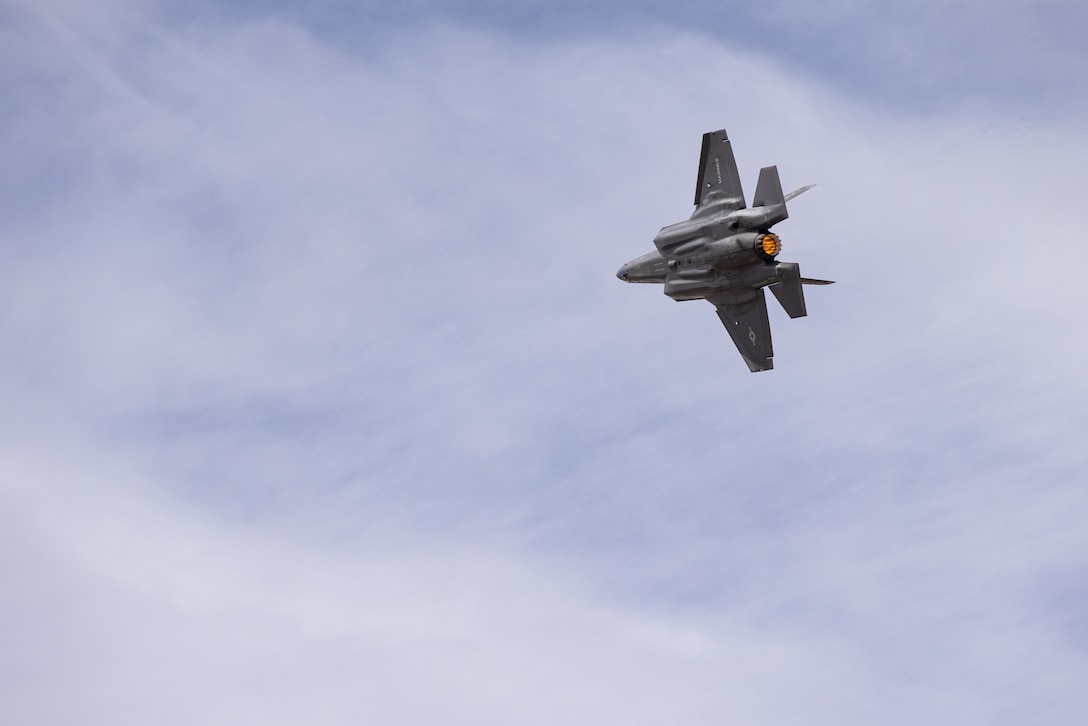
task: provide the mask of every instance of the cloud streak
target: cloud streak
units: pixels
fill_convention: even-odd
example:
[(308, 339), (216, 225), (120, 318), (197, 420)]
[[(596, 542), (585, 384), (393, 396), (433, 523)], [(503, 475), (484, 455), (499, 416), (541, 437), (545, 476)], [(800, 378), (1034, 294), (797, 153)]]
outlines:
[[(60, 3), (47, 12), (16, 7), (4, 43), (5, 94), (21, 102), (5, 110), (0, 318), (3, 457), (4, 575), (12, 594), (2, 612), (5, 719), (23, 722), (274, 722), (379, 720), (406, 723), (667, 721), (1056, 723), (1083, 709), (1085, 536), (1083, 339), (1077, 192), (1085, 139), (1067, 126), (964, 111), (919, 123), (690, 33), (656, 30), (647, 38), (518, 39), (444, 23), (349, 52), (284, 20), (166, 25), (144, 6), (117, 3), (81, 17)], [(647, 249), (657, 228), (688, 213), (699, 133), (727, 124), (749, 192), (759, 166), (778, 162), (787, 186), (818, 182), (781, 227), (787, 258), (840, 284), (811, 293), (811, 317), (795, 322), (772, 310), (779, 367), (770, 377), (749, 376), (709, 308), (615, 282), (615, 267)]]

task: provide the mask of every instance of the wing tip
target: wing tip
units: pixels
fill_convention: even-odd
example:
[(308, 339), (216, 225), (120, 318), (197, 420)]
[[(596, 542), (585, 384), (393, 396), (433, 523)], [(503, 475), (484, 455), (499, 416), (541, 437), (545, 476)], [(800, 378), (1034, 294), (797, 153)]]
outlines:
[(761, 362), (751, 360), (745, 357), (745, 362), (748, 366), (750, 372), (757, 373), (772, 370), (774, 368), (772, 359), (767, 359)]

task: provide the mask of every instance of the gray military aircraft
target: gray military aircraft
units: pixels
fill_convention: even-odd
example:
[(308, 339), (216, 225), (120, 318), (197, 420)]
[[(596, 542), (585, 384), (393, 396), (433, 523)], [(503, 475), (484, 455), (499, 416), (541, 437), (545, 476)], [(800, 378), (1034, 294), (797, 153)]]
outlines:
[(656, 250), (624, 264), (617, 273), (618, 278), (627, 282), (664, 284), (664, 294), (677, 301), (705, 299), (712, 303), (751, 372), (773, 369), (773, 352), (764, 287), (769, 288), (791, 318), (807, 316), (803, 285), (832, 285), (832, 281), (801, 278), (798, 264), (775, 260), (782, 248), (780, 238), (769, 230), (775, 224), (788, 218), (786, 203), (815, 185), (804, 186), (784, 196), (776, 166), (761, 168), (751, 209), (746, 207), (736, 163), (725, 129), (704, 134), (695, 197), (695, 210), (689, 220), (664, 227), (654, 239)]

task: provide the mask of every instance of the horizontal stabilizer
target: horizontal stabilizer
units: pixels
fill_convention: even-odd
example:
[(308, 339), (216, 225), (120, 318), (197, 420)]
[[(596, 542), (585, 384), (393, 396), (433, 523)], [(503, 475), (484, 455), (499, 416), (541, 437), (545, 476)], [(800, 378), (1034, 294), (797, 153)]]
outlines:
[(797, 318), (806, 316), (807, 312), (802, 285), (799, 278), (785, 280), (773, 285), (769, 288), (790, 318)]
[(785, 201), (789, 201), (817, 185), (813, 184), (811, 185), (807, 185), (793, 191), (784, 196)]
[(791, 318), (805, 317), (807, 312), (803, 289), (803, 284), (828, 285), (833, 281), (819, 280), (801, 277), (798, 263), (782, 262), (777, 265), (776, 271), (779, 282), (768, 287), (784, 309)]

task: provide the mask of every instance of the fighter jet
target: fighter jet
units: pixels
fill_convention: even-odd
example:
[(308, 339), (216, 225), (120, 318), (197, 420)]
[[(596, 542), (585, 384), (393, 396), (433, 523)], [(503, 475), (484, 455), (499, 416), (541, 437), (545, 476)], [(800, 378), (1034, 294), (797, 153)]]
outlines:
[(624, 282), (664, 284), (664, 294), (677, 301), (704, 299), (712, 303), (751, 372), (773, 369), (773, 352), (764, 287), (768, 287), (791, 318), (807, 316), (803, 285), (828, 285), (833, 281), (803, 278), (797, 263), (776, 261), (782, 246), (780, 238), (769, 229), (788, 217), (786, 202), (813, 187), (808, 185), (784, 195), (776, 166), (761, 168), (751, 209), (746, 207), (736, 163), (726, 129), (704, 134), (695, 195), (695, 210), (688, 220), (664, 227), (654, 239), (656, 250), (624, 264), (616, 274)]

